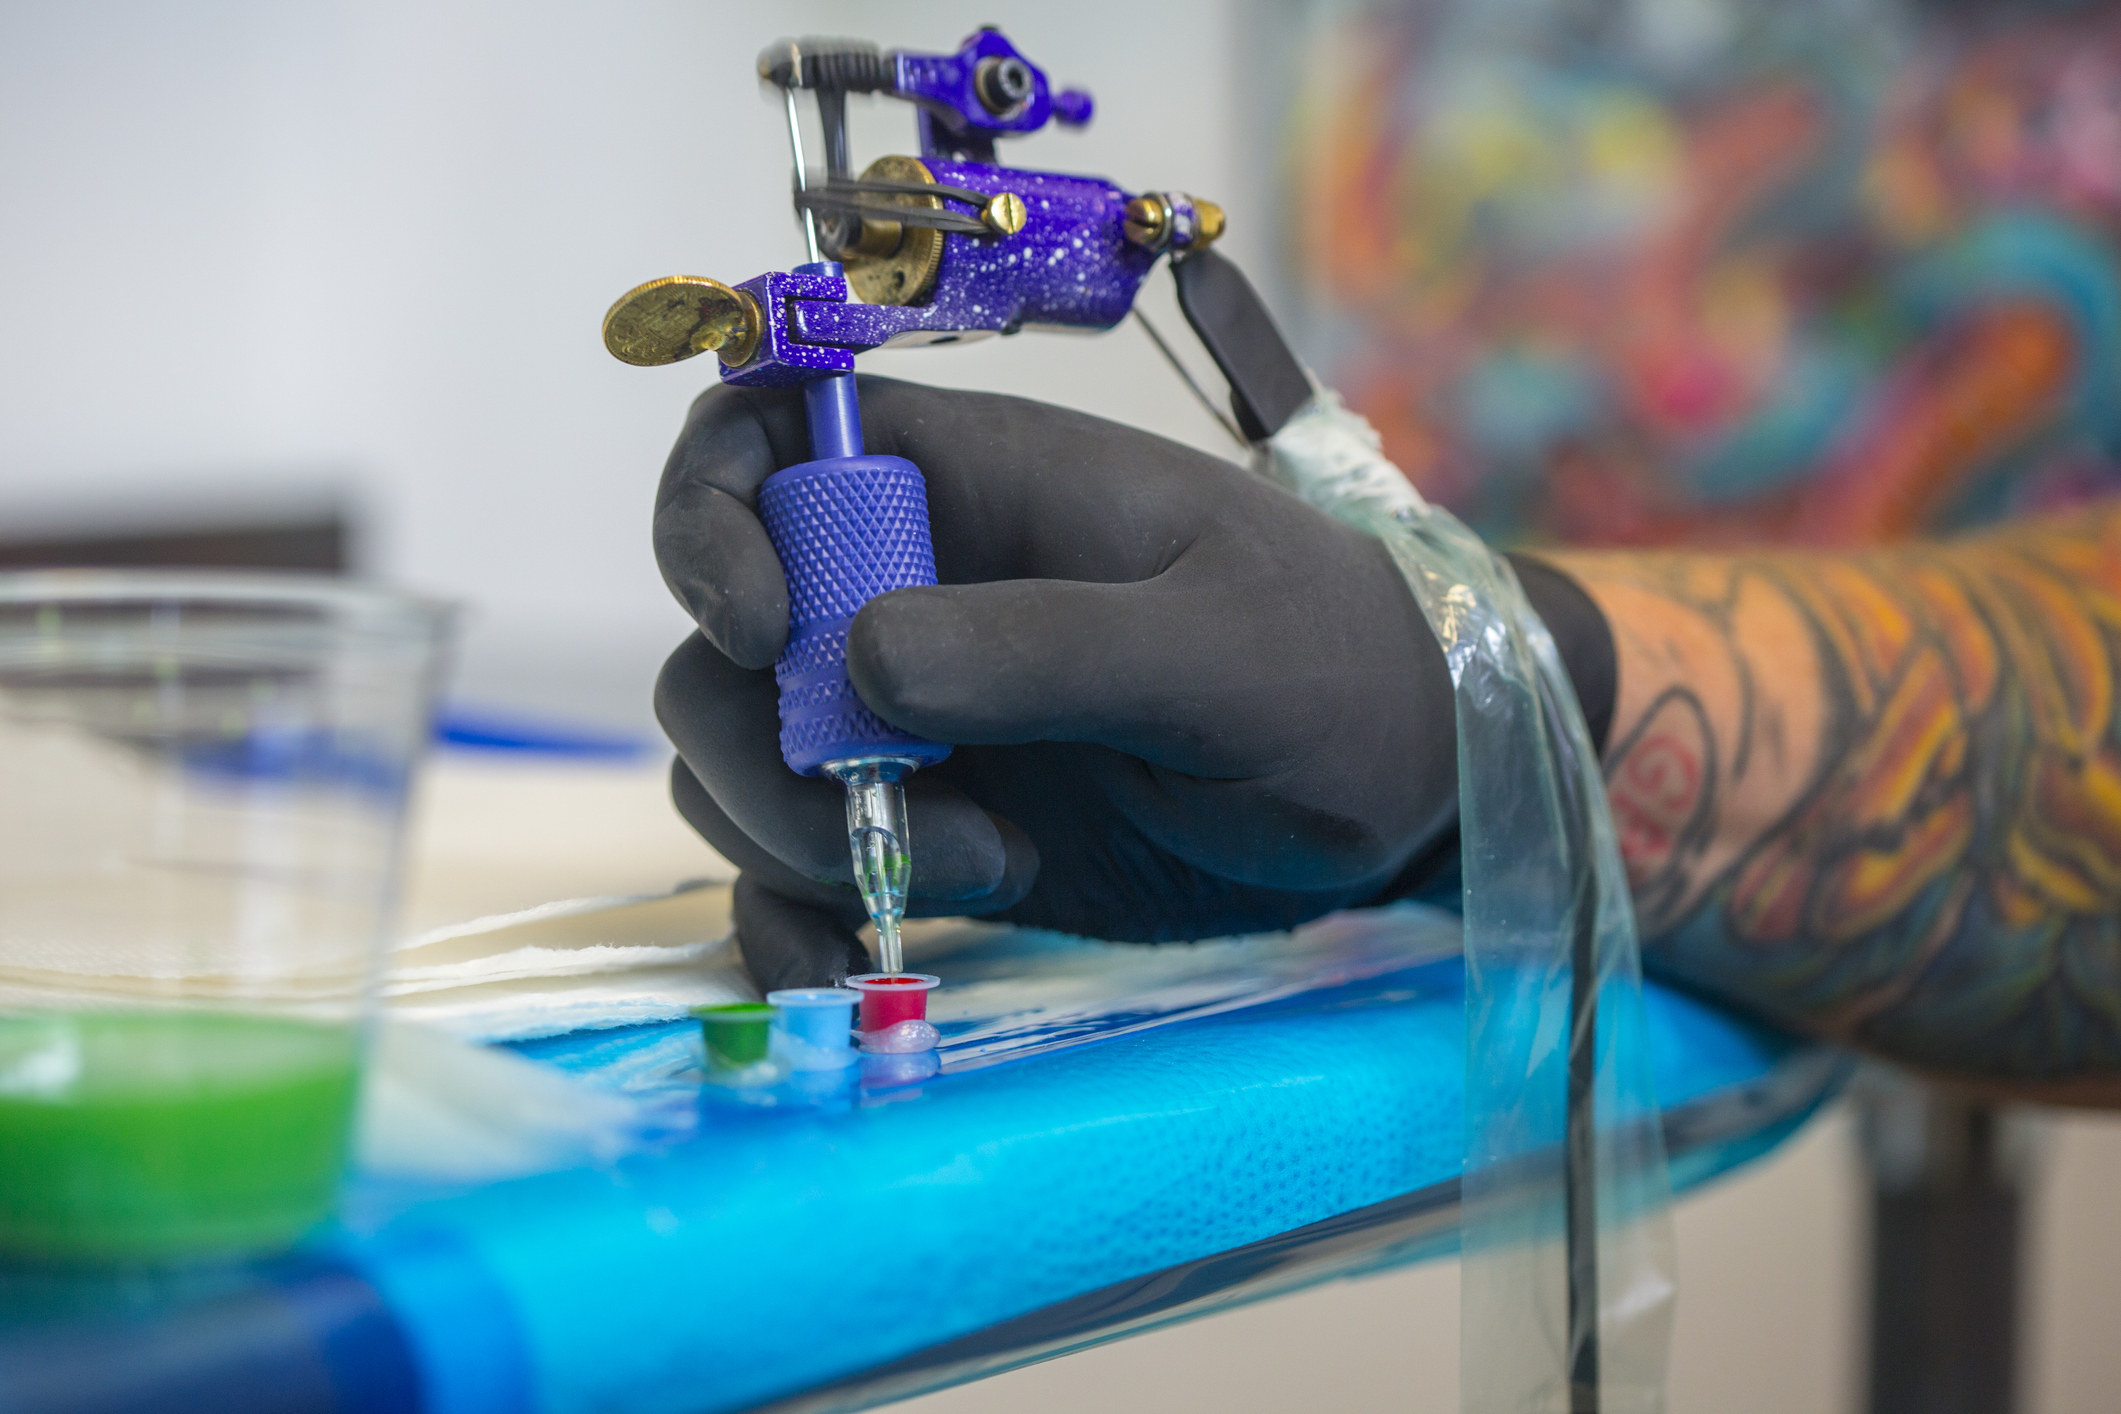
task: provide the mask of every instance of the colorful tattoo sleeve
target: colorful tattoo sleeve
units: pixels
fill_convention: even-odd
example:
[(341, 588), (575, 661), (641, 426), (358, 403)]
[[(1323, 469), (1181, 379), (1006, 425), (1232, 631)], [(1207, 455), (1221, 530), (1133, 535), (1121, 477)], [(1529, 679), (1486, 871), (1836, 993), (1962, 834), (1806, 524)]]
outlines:
[(1619, 656), (1619, 699), (1607, 760), (1609, 795), (1653, 968), (1784, 1022), (1866, 1046), (1919, 1066), (2071, 1099), (2121, 1100), (2121, 732), (2115, 690), (2121, 655), (2121, 505), (2080, 518), (2029, 525), (1987, 538), (1849, 556), (1576, 556), (1563, 561), (1607, 611)]

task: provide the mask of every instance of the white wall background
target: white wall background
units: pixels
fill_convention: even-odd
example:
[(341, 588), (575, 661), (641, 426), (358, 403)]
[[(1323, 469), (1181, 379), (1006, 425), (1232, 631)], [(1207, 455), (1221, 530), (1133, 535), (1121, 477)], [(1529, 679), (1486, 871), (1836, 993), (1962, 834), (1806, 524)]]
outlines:
[[(601, 349), (597, 325), (613, 297), (644, 278), (683, 271), (737, 280), (802, 258), (788, 207), (783, 119), (751, 78), (755, 52), (781, 34), (839, 33), (947, 50), (980, 22), (997, 21), (1060, 82), (1087, 84), (1100, 101), (1094, 125), (1016, 142), (1007, 161), (1108, 175), (1128, 186), (1178, 186), (1228, 202), (1238, 257), (1261, 246), (1256, 155), (1232, 136), (1237, 18), (1229, 0), (1139, 4), (804, 3), (317, 0), (6, 1), (0, 27), (0, 535), (248, 511), (350, 496), (368, 527), (362, 559), (376, 575), (466, 602), (465, 694), (640, 723), (655, 662), (687, 627), (657, 580), (646, 537), (653, 485), (689, 398), (712, 376), (699, 362), (648, 371), (620, 366)], [(874, 371), (1044, 396), (1216, 447), (1219, 436), (1135, 329), (1095, 338), (1041, 336), (865, 359)], [(875, 100), (857, 117), (856, 159), (913, 148), (909, 109)]]

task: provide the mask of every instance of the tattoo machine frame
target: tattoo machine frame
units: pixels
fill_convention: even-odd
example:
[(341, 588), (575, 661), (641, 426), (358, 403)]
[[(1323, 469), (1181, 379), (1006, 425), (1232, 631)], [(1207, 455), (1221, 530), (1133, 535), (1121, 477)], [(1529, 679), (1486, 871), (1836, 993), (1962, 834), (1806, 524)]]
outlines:
[[(624, 362), (651, 366), (714, 352), (725, 384), (803, 388), (813, 460), (776, 472), (760, 489), (759, 512), (788, 577), (791, 635), (777, 666), (782, 753), (791, 770), (844, 782), (855, 877), (877, 930), (884, 977), (905, 977), (898, 940), (908, 876), (902, 779), (951, 749), (901, 731), (868, 710), (846, 675), (846, 631), (870, 597), (937, 580), (922, 476), (906, 459), (865, 454), (854, 374), (855, 355), (868, 349), (958, 342), (1028, 329), (1110, 330), (1129, 315), (1144, 278), (1168, 255), (1183, 313), (1229, 384), (1234, 427), (1270, 475), (1388, 539), (1451, 659), (1467, 732), (1466, 664), (1515, 650), (1496, 680), (1533, 688), (1525, 625), (1545, 640), (1506, 567), (1459, 526), (1456, 540), (1433, 533), (1449, 516), (1425, 505), (1367, 442), (1367, 454), (1398, 481), (1381, 503), (1319, 471), (1362, 463), (1367, 427), (1315, 389), (1242, 272), (1211, 248), (1225, 226), (1221, 208), (1177, 191), (1132, 192), (1106, 179), (998, 164), (997, 141), (1091, 120), (1091, 96), (1055, 86), (998, 31), (985, 28), (945, 55), (838, 40), (784, 40), (761, 53), (757, 72), (785, 106), (807, 261), (730, 286), (694, 275), (652, 280), (621, 296), (604, 319), (605, 345)], [(1494, 1339), (1468, 1338), (1468, 1354), (1513, 1348), (1541, 1372), (1537, 1405), (1581, 1413), (1601, 1407), (1602, 1310), (1642, 1294), (1600, 1259), (1601, 1236), (1662, 1183), (1661, 1146), (1650, 1185), (1616, 1183), (1642, 1167), (1600, 1140), (1599, 1114), (1625, 1114), (1629, 1133), (1657, 1122), (1646, 1079), (1612, 1080), (1634, 1064), (1640, 1025), (1599, 1033), (1601, 995), (1641, 1009), (1631, 925), (1586, 737), (1565, 679), (1547, 682), (1530, 717), (1509, 714), (1517, 763), (1463, 759), (1461, 817), (1467, 832), (1468, 1098), (1467, 1253), (1482, 1241), (1558, 1249), (1561, 1278), (1534, 1262), (1515, 1279), (1532, 1306), (1466, 1311), (1470, 1329), (1491, 1321)], [(1484, 861), (1541, 842), (1549, 913), (1538, 958), (1480, 925), (1472, 887)], [(920, 156), (884, 156), (853, 172), (845, 119), (850, 93), (900, 99), (912, 105)], [(1538, 756), (1548, 835), (1537, 843), (1477, 828), (1495, 815), (1478, 797), (1511, 792), (1493, 774), (1521, 768), (1526, 750)], [(1438, 571), (1498, 609), (1498, 642), (1457, 650), (1434, 605)], [(813, 95), (824, 143), (821, 173), (806, 164), (797, 93)], [(1560, 1070), (1509, 1048), (1539, 1034), (1568, 1037)], [(1526, 1310), (1547, 1311), (1559, 1290), (1561, 1332), (1524, 1333)], [(1422, 506), (1420, 528), (1406, 516), (1403, 494)], [(1467, 1408), (1490, 1403), (1467, 1378)], [(1574, 737), (1551, 720), (1574, 712)], [(1533, 1179), (1482, 1184), (1483, 1173)], [(1508, 1190), (1511, 1203), (1474, 1204)]]

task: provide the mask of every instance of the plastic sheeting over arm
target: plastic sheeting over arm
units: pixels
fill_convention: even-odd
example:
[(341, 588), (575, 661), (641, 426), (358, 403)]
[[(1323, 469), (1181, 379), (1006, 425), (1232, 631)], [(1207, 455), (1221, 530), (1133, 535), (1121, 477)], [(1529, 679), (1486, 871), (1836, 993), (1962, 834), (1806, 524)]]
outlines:
[(1646, 1046), (1637, 935), (1595, 751), (1555, 648), (1506, 563), (1449, 513), (1427, 503), (1382, 452), (1376, 432), (1325, 391), (1264, 444), (1259, 469), (1313, 505), (1385, 541), (1445, 653), (1456, 692), (1466, 975), (1466, 1143), (1462, 1223), (1462, 1408), (1469, 1414), (1628, 1414), (1661, 1409), (1674, 1289), (1668, 1173)]

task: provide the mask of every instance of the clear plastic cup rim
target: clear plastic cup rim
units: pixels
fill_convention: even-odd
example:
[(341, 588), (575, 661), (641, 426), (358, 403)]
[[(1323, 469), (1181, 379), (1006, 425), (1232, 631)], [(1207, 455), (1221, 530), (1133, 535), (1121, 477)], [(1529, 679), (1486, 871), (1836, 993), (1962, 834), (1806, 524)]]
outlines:
[(777, 1005), (766, 1002), (735, 1002), (699, 1007), (693, 1010), (694, 1017), (701, 1022), (714, 1025), (754, 1024), (772, 1020), (778, 1012)]
[[(353, 634), (430, 639), (449, 629), (459, 610), (452, 603), (370, 583), (325, 575), (263, 571), (163, 569), (159, 570), (49, 569), (0, 572), (0, 611), (35, 608), (137, 610), (145, 617), (158, 610), (192, 607), (238, 613), (248, 610), (266, 614), (309, 610), (315, 621), (297, 626), (326, 634)], [(16, 636), (10, 627), (0, 626), (0, 637)]]
[(782, 989), (768, 992), (765, 996), (765, 1004), (792, 1009), (817, 1010), (828, 1008), (851, 1008), (859, 1002), (859, 996), (854, 990), (840, 987)]

